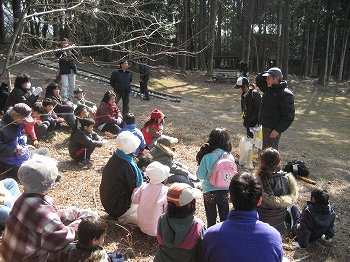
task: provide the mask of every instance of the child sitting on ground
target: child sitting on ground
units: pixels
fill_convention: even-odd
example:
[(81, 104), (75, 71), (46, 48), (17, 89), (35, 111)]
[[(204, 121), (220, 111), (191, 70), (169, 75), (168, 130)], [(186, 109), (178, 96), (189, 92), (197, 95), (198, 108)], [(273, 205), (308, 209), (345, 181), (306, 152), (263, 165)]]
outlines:
[(329, 195), (327, 191), (319, 188), (315, 188), (311, 193), (311, 199), (307, 203), (302, 212), (300, 216), (300, 222), (298, 238), (298, 242), (301, 248), (305, 248), (308, 246), (309, 242), (314, 241), (322, 237), (326, 240), (328, 240), (334, 236), (334, 227), (335, 213), (329, 202)]
[(139, 138), (141, 142), (140, 146), (138, 148), (135, 152), (135, 155), (137, 155), (145, 149), (146, 145), (144, 137), (141, 131), (135, 124), (135, 118), (134, 114), (130, 113), (128, 113), (123, 116), (123, 128), (121, 128), (120, 132), (125, 131), (129, 131)]
[(148, 149), (154, 148), (156, 140), (163, 134), (164, 120), (166, 118), (164, 114), (159, 110), (158, 109), (154, 109), (151, 113), (151, 117), (147, 120), (142, 129), (142, 132)]
[(164, 184), (169, 176), (169, 172), (170, 168), (156, 161), (148, 165), (146, 169), (146, 174), (150, 180), (149, 183), (143, 183), (141, 187), (135, 188), (133, 194), (131, 198), (133, 203), (138, 205), (138, 213), (143, 215), (138, 216), (138, 224), (142, 232), (151, 236), (156, 236), (157, 232), (157, 226), (159, 218), (166, 210), (167, 204), (167, 200), (166, 196), (168, 191), (168, 187)]
[(137, 159), (137, 165), (141, 172), (143, 176), (143, 181), (145, 182), (149, 182), (149, 179), (145, 173), (148, 165), (153, 162), (153, 157), (148, 153), (146, 154), (139, 154), (138, 158)]
[[(41, 118), (42, 115), (45, 114), (44, 108), (41, 103), (37, 102), (33, 104), (32, 109), (32, 113), (31, 115), (34, 121), (33, 122), (29, 122), (25, 121), (25, 126), (24, 133), (25, 133), (27, 137), (35, 147), (39, 147), (39, 142), (38, 142), (46, 132), (51, 124), (47, 121), (42, 121)], [(29, 140), (28, 143), (29, 145)]]
[(79, 106), (80, 105), (85, 105), (87, 109), (92, 116), (96, 113), (97, 109), (97, 108), (96, 104), (92, 102), (85, 99), (84, 90), (80, 89), (81, 88), (77, 88), (75, 89), (74, 90), (74, 94), (73, 103), (75, 107)]
[(96, 216), (87, 216), (83, 218), (78, 227), (78, 240), (71, 243), (62, 251), (61, 257), (60, 261), (65, 262), (95, 261), (103, 261), (120, 262), (124, 261), (123, 255), (118, 252), (111, 254), (107, 253), (102, 246), (103, 244), (107, 229), (107, 225), (105, 221)]
[(74, 111), (75, 119), (75, 121), (70, 138), (72, 138), (75, 133), (77, 129), (81, 127), (80, 119), (91, 117), (90, 116), (86, 106), (84, 105), (78, 105)]
[(174, 144), (178, 143), (178, 139), (170, 136), (163, 135), (157, 139), (155, 147), (151, 149), (150, 153), (155, 161), (157, 161), (165, 165), (170, 167), (170, 173), (175, 174), (171, 176), (170, 175), (168, 183), (181, 182), (186, 183), (194, 187), (194, 184), (190, 180), (194, 181), (198, 180), (197, 176), (189, 171), (187, 166), (173, 159), (175, 154), (172, 148)]
[(47, 130), (48, 131), (55, 131), (53, 130), (58, 129), (62, 128), (63, 124), (65, 121), (65, 119), (63, 118), (58, 117), (54, 111), (55, 110), (53, 110), (56, 104), (53, 100), (49, 98), (45, 98), (42, 103), (43, 106), (45, 111), (45, 114), (41, 116), (42, 121), (46, 121), (50, 123), (50, 125)]
[(80, 119), (81, 127), (77, 129), (75, 133), (71, 139), (69, 146), (69, 151), (70, 155), (75, 162), (82, 166), (86, 165), (90, 166), (92, 165), (90, 157), (96, 147), (101, 147), (106, 144), (107, 140), (102, 140), (100, 136), (96, 132), (92, 131), (95, 123), (93, 119), (89, 118), (84, 118)]
[(195, 217), (194, 215), (196, 208), (196, 199), (200, 198), (201, 194), (200, 190), (193, 188), (186, 184), (182, 183), (173, 183), (170, 187), (167, 194), (168, 206), (167, 212), (160, 217), (157, 232), (157, 239), (159, 244), (156, 251), (154, 262), (167, 261), (179, 261), (183, 262), (190, 261), (202, 261), (201, 256), (201, 249), (203, 236), (206, 229), (203, 221)]

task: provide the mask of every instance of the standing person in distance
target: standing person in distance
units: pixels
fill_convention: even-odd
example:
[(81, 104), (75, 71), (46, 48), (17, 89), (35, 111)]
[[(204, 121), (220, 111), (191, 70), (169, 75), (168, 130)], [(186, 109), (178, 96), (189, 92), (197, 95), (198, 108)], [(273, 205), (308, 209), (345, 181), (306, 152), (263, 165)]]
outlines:
[(242, 74), (243, 77), (247, 77), (249, 73), (249, 71), (248, 64), (242, 61), (240, 61), (238, 62), (239, 66), (239, 70)]
[(281, 70), (276, 67), (271, 68), (264, 74), (261, 76), (266, 76), (266, 80), (268, 89), (263, 95), (259, 113), (259, 122), (262, 126), (263, 140), (263, 148), (272, 147), (278, 150), (279, 141), (282, 134), (293, 123), (295, 115), (294, 96), (292, 92), (288, 88), (287, 81), (283, 80), (283, 76)]
[(139, 60), (139, 64), (140, 82), (140, 91), (144, 96), (143, 95), (143, 100), (147, 100), (148, 101), (150, 100), (148, 86), (148, 81), (150, 77), (149, 68), (149, 66), (145, 58), (140, 58)]
[(128, 62), (127, 60), (123, 60), (119, 62), (120, 68), (120, 69), (114, 71), (111, 76), (110, 79), (110, 84), (113, 88), (115, 93), (116, 93), (116, 103), (117, 105), (121, 98), (122, 100), (123, 106), (122, 115), (129, 113), (129, 105), (131, 88), (132, 78), (132, 72), (128, 70)]
[[(77, 69), (75, 62), (76, 58), (77, 60), (78, 52), (74, 48), (62, 50), (55, 54), (59, 59), (59, 73), (61, 77), (61, 91), (63, 100), (68, 100), (73, 101), (74, 95), (75, 83), (76, 79)], [(60, 38), (60, 44), (62, 48), (66, 48), (70, 46), (67, 38)]]
[(241, 104), (243, 123), (244, 127), (246, 127), (247, 137), (252, 138), (254, 137), (253, 133), (250, 130), (250, 128), (255, 127), (258, 123), (258, 118), (259, 110), (261, 102), (261, 97), (259, 92), (255, 89), (249, 87), (249, 80), (245, 77), (239, 77), (234, 87), (236, 89), (240, 89), (241, 93)]

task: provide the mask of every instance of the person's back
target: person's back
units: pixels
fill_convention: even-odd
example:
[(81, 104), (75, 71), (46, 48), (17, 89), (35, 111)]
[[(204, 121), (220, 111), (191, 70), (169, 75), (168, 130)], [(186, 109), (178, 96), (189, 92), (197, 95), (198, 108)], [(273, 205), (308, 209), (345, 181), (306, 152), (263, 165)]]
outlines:
[(154, 260), (155, 262), (166, 261), (177, 261), (181, 262), (192, 261), (202, 261), (201, 256), (201, 245), (203, 236), (206, 229), (204, 223), (193, 215), (195, 211), (195, 199), (200, 197), (201, 192), (197, 189), (192, 188), (188, 185), (183, 183), (175, 183), (170, 186), (167, 196), (168, 202), (168, 211), (160, 217), (157, 233), (158, 246)]
[(132, 133), (139, 138), (141, 142), (139, 147), (138, 148), (135, 152), (136, 156), (138, 154), (145, 149), (146, 145), (146, 143), (143, 134), (139, 128), (135, 125), (135, 118), (134, 114), (130, 113), (128, 113), (123, 116), (123, 126), (120, 130), (119, 132), (128, 131)]
[(229, 190), (230, 194), (230, 199), (235, 209), (229, 213), (228, 219), (209, 228), (206, 232), (203, 239), (203, 261), (239, 262), (262, 261), (270, 262), (275, 261), (282, 261), (283, 257), (282, 240), (278, 231), (269, 225), (258, 220), (258, 215), (254, 208), (261, 203), (262, 185), (259, 179), (256, 175), (248, 173), (242, 173), (234, 176), (231, 181)]
[(304, 208), (301, 214), (300, 219), (300, 223), (298, 239), (299, 246), (303, 248), (307, 247), (310, 241), (314, 241), (322, 237), (322, 235), (325, 235), (325, 239), (331, 239), (334, 235), (334, 227), (335, 213), (328, 200), (329, 196), (327, 192), (323, 190), (317, 188), (312, 191), (311, 195), (311, 199)]

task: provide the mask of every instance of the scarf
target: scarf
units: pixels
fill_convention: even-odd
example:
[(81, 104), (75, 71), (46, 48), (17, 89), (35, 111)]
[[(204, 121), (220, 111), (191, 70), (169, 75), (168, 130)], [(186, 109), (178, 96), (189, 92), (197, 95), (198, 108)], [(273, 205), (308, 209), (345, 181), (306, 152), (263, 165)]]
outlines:
[(136, 183), (136, 187), (140, 187), (141, 186), (143, 181), (143, 177), (141, 172), (137, 165), (136, 161), (133, 155), (131, 154), (126, 154), (122, 151), (118, 149), (115, 152), (116, 155), (120, 158), (124, 160), (130, 164), (135, 174)]

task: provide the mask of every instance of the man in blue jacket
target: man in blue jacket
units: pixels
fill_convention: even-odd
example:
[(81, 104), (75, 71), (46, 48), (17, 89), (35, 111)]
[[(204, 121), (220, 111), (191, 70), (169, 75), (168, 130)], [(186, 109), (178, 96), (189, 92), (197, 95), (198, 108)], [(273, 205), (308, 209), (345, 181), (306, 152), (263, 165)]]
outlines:
[(203, 261), (239, 262), (243, 261), (248, 262), (253, 262), (257, 261), (262, 262), (282, 261), (283, 257), (282, 240), (280, 234), (277, 230), (266, 223), (260, 221), (257, 211), (254, 210), (256, 206), (260, 205), (262, 201), (262, 192), (263, 188), (260, 179), (254, 174), (243, 172), (235, 175), (232, 179), (229, 187), (230, 199), (234, 208), (229, 214), (227, 220), (208, 228), (204, 236), (202, 249), (203, 257)]
[(116, 99), (116, 103), (118, 103), (122, 98), (123, 107), (122, 114), (124, 115), (128, 113), (129, 113), (129, 105), (131, 88), (132, 78), (132, 74), (133, 73), (126, 69), (128, 69), (128, 62), (127, 60), (123, 60), (118, 64), (120, 65), (120, 69), (114, 71), (111, 76), (110, 79), (110, 84), (113, 88), (117, 96)]
[(272, 147), (278, 150), (279, 141), (282, 133), (287, 130), (294, 120), (295, 114), (294, 99), (294, 95), (288, 88), (287, 81), (282, 80), (283, 76), (281, 70), (276, 67), (271, 68), (264, 74), (262, 76), (266, 76), (267, 90), (263, 95), (258, 118), (259, 122), (262, 126), (263, 138), (263, 148)]

